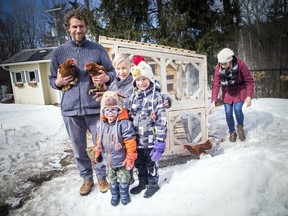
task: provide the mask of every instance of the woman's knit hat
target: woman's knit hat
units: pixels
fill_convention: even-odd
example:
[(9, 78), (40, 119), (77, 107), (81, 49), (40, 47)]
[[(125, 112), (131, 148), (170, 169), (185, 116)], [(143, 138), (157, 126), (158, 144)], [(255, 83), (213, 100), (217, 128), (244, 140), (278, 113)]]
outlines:
[(234, 53), (231, 49), (227, 48), (222, 49), (220, 52), (219, 52), (217, 56), (219, 64), (220, 63), (226, 63), (232, 61), (234, 54)]
[(133, 86), (136, 87), (136, 83), (135, 80), (139, 77), (145, 76), (146, 77), (153, 83), (154, 83), (154, 74), (153, 74), (151, 66), (144, 61), (144, 58), (137, 55), (133, 59), (134, 66), (132, 67), (130, 71), (131, 71), (133, 78)]
[(106, 91), (106, 93), (105, 91), (101, 100), (101, 111), (102, 111), (106, 108), (118, 108), (120, 113), (122, 111), (121, 102), (120, 104), (120, 99), (116, 92), (112, 91)]

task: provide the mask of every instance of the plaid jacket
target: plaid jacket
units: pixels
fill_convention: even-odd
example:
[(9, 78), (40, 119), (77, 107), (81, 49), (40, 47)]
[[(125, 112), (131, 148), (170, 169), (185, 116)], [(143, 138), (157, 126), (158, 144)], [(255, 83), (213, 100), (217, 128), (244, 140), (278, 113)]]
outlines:
[(164, 142), (166, 138), (167, 128), (166, 112), (163, 104), (163, 100), (159, 92), (154, 90), (154, 84), (151, 83), (150, 87), (144, 91), (140, 91), (135, 88), (132, 94), (129, 99), (130, 116), (132, 119), (136, 130), (137, 138), (137, 148), (153, 148), (154, 144), (152, 143), (156, 140), (162, 142)]

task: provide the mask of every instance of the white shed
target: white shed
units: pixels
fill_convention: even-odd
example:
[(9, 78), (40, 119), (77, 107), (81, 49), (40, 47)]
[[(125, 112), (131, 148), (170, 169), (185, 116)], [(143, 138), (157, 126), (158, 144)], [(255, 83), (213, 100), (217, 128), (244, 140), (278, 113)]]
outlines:
[(33, 49), (29, 49), (23, 50), (18, 53), (10, 58), (1, 63), (1, 66), (10, 72), (10, 76), (12, 87), (15, 103), (20, 104), (36, 104), (40, 105), (59, 104), (60, 102), (60, 94), (62, 93), (49, 87), (49, 79), (48, 79), (50, 67), (50, 56), (52, 52), (55, 48), (51, 47), (49, 48)]

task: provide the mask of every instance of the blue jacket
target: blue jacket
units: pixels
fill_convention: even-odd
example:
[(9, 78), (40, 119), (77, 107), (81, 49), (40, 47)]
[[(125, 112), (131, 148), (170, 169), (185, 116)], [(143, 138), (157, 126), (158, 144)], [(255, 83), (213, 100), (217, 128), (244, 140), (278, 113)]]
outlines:
[[(114, 168), (119, 167), (123, 167), (122, 164), (128, 154), (132, 154), (136, 152), (136, 133), (134, 127), (132, 123), (129, 119), (127, 111), (124, 109), (122, 109), (122, 112), (118, 115), (117, 120), (109, 124), (106, 119), (104, 115), (102, 115), (100, 129), (102, 131), (99, 131), (101, 142), (102, 153), (105, 163), (109, 167)], [(121, 147), (120, 149), (116, 149), (117, 142)]]
[(68, 57), (76, 59), (76, 67), (78, 78), (77, 84), (67, 91), (64, 91), (62, 96), (61, 103), (61, 110), (63, 116), (79, 116), (96, 114), (100, 114), (100, 102), (93, 98), (94, 94), (89, 95), (89, 90), (94, 87), (91, 81), (91, 77), (90, 77), (85, 69), (85, 64), (90, 61), (103, 65), (107, 69), (110, 80), (107, 84), (108, 85), (115, 79), (116, 74), (111, 61), (108, 54), (103, 46), (97, 43), (92, 42), (86, 39), (77, 45), (75, 41), (71, 40), (55, 49), (55, 50), (52, 54), (50, 66), (50, 77), (49, 75), (50, 86), (55, 89), (62, 90), (55, 85), (55, 81), (57, 77), (57, 72), (58, 66), (64, 62)]

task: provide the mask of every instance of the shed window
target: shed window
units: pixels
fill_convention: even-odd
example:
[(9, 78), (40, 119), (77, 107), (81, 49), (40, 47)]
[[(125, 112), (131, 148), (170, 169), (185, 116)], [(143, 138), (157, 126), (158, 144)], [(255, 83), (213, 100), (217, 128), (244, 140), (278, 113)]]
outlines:
[(20, 71), (22, 72), (12, 72), (12, 76), (13, 82), (14, 83), (16, 87), (23, 87), (23, 86), (25, 82), (25, 78), (24, 71)]
[(16, 72), (15, 74), (16, 82), (19, 83), (23, 82), (22, 73), (20, 72)]
[(31, 82), (36, 82), (36, 78), (35, 73), (34, 71), (29, 71), (28, 75), (29, 73), (28, 80)]
[(39, 82), (38, 70), (33, 70), (35, 71), (25, 71), (26, 75), (26, 78), (28, 83), (35, 82)]

